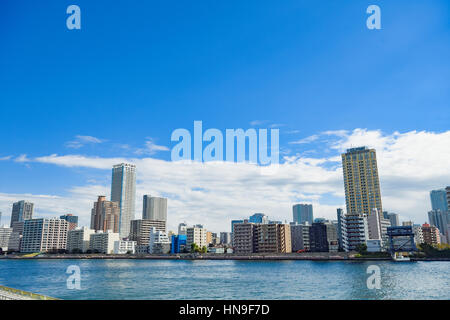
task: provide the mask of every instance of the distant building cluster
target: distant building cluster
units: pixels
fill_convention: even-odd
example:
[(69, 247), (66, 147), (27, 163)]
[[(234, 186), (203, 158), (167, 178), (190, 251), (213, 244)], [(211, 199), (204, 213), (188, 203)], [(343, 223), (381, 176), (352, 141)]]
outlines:
[(400, 223), (398, 214), (383, 210), (375, 149), (363, 147), (348, 149), (342, 156), (346, 211), (338, 207), (335, 220), (314, 217), (312, 204), (302, 203), (293, 205), (291, 223), (272, 220), (263, 213), (256, 213), (247, 218), (231, 221), (231, 232), (212, 233), (201, 224), (191, 225), (179, 223), (177, 233), (167, 230), (168, 198), (143, 195), (142, 219), (135, 219), (136, 169), (135, 165), (122, 163), (113, 166), (110, 201), (103, 195), (98, 196), (92, 207), (90, 226), (78, 227), (78, 216), (68, 213), (56, 218), (33, 218), (34, 204), (24, 200), (13, 203), (10, 225), (0, 227), (0, 251), (5, 252), (15, 252), (32, 253), (37, 252), (127, 254), (176, 254), (196, 252), (223, 254), (227, 253), (246, 254), (357, 251), (363, 246), (370, 252), (413, 250), (416, 246), (424, 243), (434, 246), (450, 243), (450, 187), (430, 191), (431, 209), (428, 213), (428, 222), (421, 225), (408, 220)]

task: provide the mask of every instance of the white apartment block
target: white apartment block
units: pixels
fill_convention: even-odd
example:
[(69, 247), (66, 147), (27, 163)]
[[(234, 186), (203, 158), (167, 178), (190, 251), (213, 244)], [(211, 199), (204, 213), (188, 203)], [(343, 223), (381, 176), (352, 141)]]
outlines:
[(365, 243), (369, 239), (369, 235), (367, 217), (365, 214), (348, 214), (344, 216), (342, 223), (342, 235), (343, 247), (346, 252), (352, 251), (356, 250), (357, 244)]
[(114, 254), (128, 254), (126, 253), (135, 254), (136, 252), (136, 245), (137, 245), (136, 241), (120, 240), (114, 242)]
[(75, 250), (76, 251), (86, 252), (89, 248), (90, 242), (90, 236), (95, 233), (95, 230), (90, 229), (87, 227), (80, 227), (73, 230), (68, 231), (67, 242), (67, 244), (66, 248), (69, 253), (71, 253)]
[(89, 248), (94, 252), (106, 254), (110, 254), (114, 253), (114, 243), (120, 240), (119, 233), (113, 233), (110, 229), (105, 232), (101, 231), (97, 231), (97, 232), (90, 235), (90, 243)]
[(68, 227), (68, 221), (57, 218), (46, 219), (48, 218), (42, 218), (40, 219), (30, 219), (24, 221), (24, 225), (23, 234), (20, 251), (25, 253), (38, 252), (44, 252), (60, 250), (66, 250)]
[(161, 254), (168, 253), (170, 249), (170, 242), (169, 238), (165, 232), (159, 231), (154, 227), (153, 226), (150, 230), (149, 249), (149, 253), (152, 254)]
[(186, 228), (186, 232), (187, 240), (186, 247), (190, 250), (192, 243), (198, 244), (196, 245), (201, 248), (205, 246), (206, 248), (207, 246), (207, 230), (200, 225), (197, 225), (192, 227)]

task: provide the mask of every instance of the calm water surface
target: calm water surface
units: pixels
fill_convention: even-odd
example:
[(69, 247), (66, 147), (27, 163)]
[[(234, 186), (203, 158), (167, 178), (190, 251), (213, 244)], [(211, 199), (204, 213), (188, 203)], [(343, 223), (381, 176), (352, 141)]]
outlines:
[[(0, 284), (11, 287), (43, 294), (63, 299), (446, 299), (450, 299), (450, 262), (412, 262), (408, 263), (380, 262), (262, 261), (214, 261), (130, 260), (0, 260)], [(81, 290), (71, 290), (67, 288), (66, 282), (69, 275), (66, 271), (69, 265), (78, 265), (81, 271)], [(374, 264), (381, 268), (381, 289), (368, 290), (367, 285), (367, 267)]]

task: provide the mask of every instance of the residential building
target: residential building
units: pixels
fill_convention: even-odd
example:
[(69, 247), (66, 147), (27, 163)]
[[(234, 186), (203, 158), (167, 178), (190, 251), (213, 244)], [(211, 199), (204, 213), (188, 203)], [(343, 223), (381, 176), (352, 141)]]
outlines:
[(171, 248), (170, 243), (170, 241), (166, 233), (162, 231), (157, 230), (154, 226), (150, 230), (149, 249), (149, 253), (152, 254), (165, 254), (169, 253)]
[(153, 197), (149, 195), (143, 195), (143, 212), (142, 217), (143, 219), (163, 221), (167, 221), (167, 198), (157, 197)]
[(344, 180), (346, 205), (347, 207), (347, 214), (352, 215), (356, 215), (361, 214), (370, 215), (373, 208), (377, 208), (379, 213), (383, 212), (382, 205), (380, 187), (377, 164), (376, 153), (375, 149), (369, 149), (366, 147), (348, 149), (346, 153), (342, 154), (342, 160)]
[(229, 232), (220, 232), (220, 244), (227, 245), (231, 244), (231, 233)]
[(441, 242), (440, 237), (440, 233), (438, 228), (425, 223), (426, 224), (423, 224), (421, 228), (423, 239), (423, 243), (426, 243), (430, 245), (439, 245)]
[(114, 254), (135, 254), (136, 252), (136, 241), (120, 240), (114, 242)]
[(68, 223), (68, 230), (74, 230), (78, 225), (78, 216), (75, 216), (71, 214), (68, 214), (60, 216), (60, 219), (66, 220)]
[(105, 231), (110, 230), (114, 233), (119, 233), (120, 225), (120, 210), (118, 202), (111, 201), (107, 201), (105, 196), (98, 196), (97, 202), (94, 202), (94, 206), (91, 212), (91, 229), (98, 231)]
[(288, 253), (292, 252), (291, 235), (290, 226), (287, 224), (255, 224), (255, 230), (253, 234), (255, 241), (254, 252), (261, 253)]
[(327, 237), (327, 227), (324, 223), (318, 222), (314, 222), (311, 226), (309, 230), (310, 244), (310, 251), (315, 252), (328, 252), (329, 250), (328, 242)]
[(255, 252), (255, 241), (254, 237), (255, 229), (255, 224), (247, 222), (237, 223), (233, 224), (234, 232), (232, 233), (233, 239), (233, 247), (234, 253), (241, 254), (250, 254)]
[(343, 225), (345, 217), (344, 210), (340, 208), (338, 208), (337, 211), (337, 226), (338, 240), (338, 244), (339, 250), (343, 251)]
[(12, 227), (14, 222), (23, 222), (26, 220), (32, 219), (34, 208), (34, 204), (30, 202), (23, 200), (13, 203), (11, 218), (10, 227)]
[(193, 243), (195, 243), (199, 248), (205, 247), (208, 245), (207, 240), (207, 230), (201, 225), (195, 225), (197, 226), (190, 227), (186, 229), (187, 241), (186, 246), (190, 249)]
[(93, 253), (112, 254), (114, 253), (114, 243), (120, 240), (120, 236), (119, 233), (115, 233), (111, 230), (107, 230), (106, 232), (102, 231), (98, 231), (90, 235), (90, 244), (89, 248)]
[(62, 219), (54, 218), (49, 219), (45, 218), (41, 218), (39, 219), (30, 219), (24, 221), (23, 237), (22, 238), (20, 251), (25, 253), (36, 252), (44, 252), (66, 250), (68, 227), (68, 222)]
[(307, 222), (311, 225), (313, 222), (313, 208), (312, 204), (297, 204), (293, 206), (293, 222), (299, 224), (303, 224)]
[(67, 244), (66, 248), (69, 253), (81, 252), (82, 253), (86, 252), (90, 247), (90, 236), (95, 233), (95, 230), (90, 229), (87, 227), (78, 227), (68, 231), (67, 240)]
[(307, 223), (303, 224), (299, 224), (291, 223), (290, 227), (291, 233), (291, 238), (292, 252), (296, 252), (300, 250), (310, 251), (310, 238), (309, 231), (311, 227), (312, 226)]
[(185, 235), (172, 235), (171, 240), (171, 249), (170, 253), (173, 254), (178, 253), (182, 253), (186, 251), (189, 251), (189, 248), (186, 247), (187, 236)]
[(135, 165), (122, 163), (113, 166), (112, 173), (111, 196), (111, 201), (118, 203), (119, 209), (119, 230), (120, 238), (125, 238), (129, 236), (131, 220), (134, 220), (135, 214), (135, 204), (136, 182), (136, 169)]
[(157, 231), (166, 232), (166, 221), (162, 221), (145, 219), (140, 219), (138, 220), (131, 220), (131, 226), (130, 231), (129, 240), (136, 241), (138, 246), (142, 245), (147, 246), (149, 245), (151, 228), (155, 228)]
[(21, 235), (23, 235), (24, 223), (24, 221), (14, 221), (12, 225), (13, 231), (19, 233)]
[(344, 251), (348, 252), (356, 250), (359, 244), (365, 244), (369, 237), (367, 217), (365, 214), (348, 214), (344, 216), (342, 232), (343, 245)]
[(3, 227), (0, 227), (0, 249), (3, 253), (4, 252), (8, 251), (8, 247), (11, 235), (13, 233), (13, 229), (5, 226), (1, 226)]

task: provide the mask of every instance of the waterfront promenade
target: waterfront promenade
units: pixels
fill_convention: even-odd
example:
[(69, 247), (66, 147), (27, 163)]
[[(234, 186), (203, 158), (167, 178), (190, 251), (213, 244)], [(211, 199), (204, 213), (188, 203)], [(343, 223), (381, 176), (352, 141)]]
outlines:
[(58, 300), (44, 295), (37, 294), (23, 290), (15, 289), (3, 286), (0, 285), (0, 300)]

